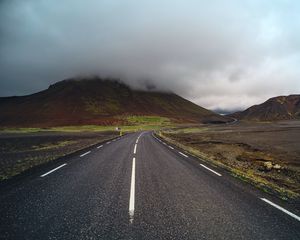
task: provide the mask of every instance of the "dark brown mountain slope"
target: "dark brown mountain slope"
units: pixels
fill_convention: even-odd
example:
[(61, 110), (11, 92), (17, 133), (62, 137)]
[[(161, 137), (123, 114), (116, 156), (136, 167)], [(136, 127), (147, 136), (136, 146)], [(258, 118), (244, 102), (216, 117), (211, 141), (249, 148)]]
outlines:
[(266, 121), (288, 120), (295, 119), (300, 119), (300, 95), (290, 95), (288, 96), (280, 96), (272, 98), (263, 103), (259, 105), (255, 105), (249, 108), (244, 111), (235, 113), (230, 115), (232, 117), (243, 120)]
[(102, 80), (98, 78), (83, 80), (70, 79), (62, 81), (50, 86), (48, 89), (31, 95), (18, 97), (8, 97), (0, 98), (0, 126), (36, 126), (45, 127), (49, 126), (76, 125), (96, 124), (105, 125), (125, 123), (126, 116), (135, 115), (148, 115), (168, 117), (178, 122), (222, 122), (227, 121), (227, 118), (216, 114), (193, 103), (173, 93), (154, 92), (150, 91), (133, 90), (126, 85), (117, 81), (107, 80)]

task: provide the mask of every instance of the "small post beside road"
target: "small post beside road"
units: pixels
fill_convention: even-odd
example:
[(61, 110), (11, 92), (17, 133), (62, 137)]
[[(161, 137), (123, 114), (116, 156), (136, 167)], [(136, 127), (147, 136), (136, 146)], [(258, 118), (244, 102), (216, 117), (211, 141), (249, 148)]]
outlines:
[(119, 136), (122, 136), (122, 133), (121, 128), (117, 127), (116, 126), (116, 131), (119, 131)]

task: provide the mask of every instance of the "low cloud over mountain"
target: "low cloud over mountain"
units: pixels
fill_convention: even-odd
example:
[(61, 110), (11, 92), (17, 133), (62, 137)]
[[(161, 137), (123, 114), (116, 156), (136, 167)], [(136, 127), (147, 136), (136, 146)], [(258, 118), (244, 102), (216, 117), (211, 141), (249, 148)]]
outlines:
[(45, 88), (50, 84), (64, 78), (81, 75), (94, 75), (120, 77), (133, 87), (142, 88), (152, 88), (173, 91), (207, 108), (229, 110), (242, 109), (276, 95), (286, 95), (300, 92), (299, 69), (300, 55), (300, 17), (299, 13), (300, 5), (298, 1), (237, 1), (198, 1), (136, 1), (132, 0), (118, 1), (99, 1), (93, 0), (77, 1), (5, 0), (0, 2), (0, 96), (19, 95), (31, 93)]

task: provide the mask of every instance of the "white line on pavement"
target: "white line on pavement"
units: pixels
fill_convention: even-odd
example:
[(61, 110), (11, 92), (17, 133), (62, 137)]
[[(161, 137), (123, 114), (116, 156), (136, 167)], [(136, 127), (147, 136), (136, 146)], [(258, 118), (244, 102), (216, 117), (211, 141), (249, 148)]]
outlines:
[(135, 144), (134, 148), (134, 152), (132, 153), (136, 154), (137, 146), (137, 144)]
[(222, 175), (215, 171), (202, 164), (200, 164), (200, 165), (210, 171), (219, 176), (223, 176)]
[(172, 146), (168, 146), (169, 148), (173, 150), (174, 148)]
[(167, 144), (165, 142), (161, 142), (165, 145)]
[(291, 212), (287, 210), (272, 202), (267, 199), (263, 198), (260, 198), (260, 199), (274, 207), (278, 209), (292, 217), (299, 221), (300, 221), (300, 217), (295, 214), (294, 214)]
[(65, 163), (61, 165), (56, 168), (55, 168), (44, 174), (39, 177), (44, 177), (49, 174), (65, 166), (66, 165), (68, 164)]
[(96, 148), (98, 149), (102, 147), (104, 146), (102, 145), (101, 145)]
[(178, 153), (187, 158), (189, 157), (185, 154), (179, 151)]
[(133, 158), (132, 167), (131, 184), (130, 194), (129, 203), (129, 211), (130, 223), (134, 222), (133, 221), (134, 213), (135, 195), (135, 157)]
[(90, 151), (89, 151), (81, 155), (79, 156), (82, 157), (92, 152)]
[(110, 144), (111, 142), (110, 141), (105, 144)]

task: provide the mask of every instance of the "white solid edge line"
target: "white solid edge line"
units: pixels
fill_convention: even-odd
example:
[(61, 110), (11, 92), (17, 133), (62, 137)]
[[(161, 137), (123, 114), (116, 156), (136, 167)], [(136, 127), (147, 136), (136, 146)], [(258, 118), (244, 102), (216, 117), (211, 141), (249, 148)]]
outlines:
[(299, 221), (300, 221), (300, 217), (287, 210), (272, 202), (265, 198), (259, 198), (263, 201), (278, 209), (292, 217)]
[(167, 146), (171, 149), (175, 149), (171, 146)]
[(136, 154), (137, 146), (137, 144), (135, 144), (134, 148), (134, 152), (132, 153)]
[(136, 145), (138, 142), (138, 138), (136, 141)]
[(79, 156), (82, 157), (92, 152), (90, 151), (89, 151), (81, 155)]
[(102, 145), (101, 145), (97, 147), (98, 149), (104, 146)]
[(210, 171), (219, 176), (223, 176), (217, 172), (202, 164), (200, 164), (200, 165)]
[(135, 157), (133, 158), (132, 167), (131, 184), (130, 194), (129, 203), (129, 211), (130, 223), (134, 222), (133, 221), (134, 213), (135, 197)]
[(178, 153), (187, 158), (189, 157), (185, 154), (179, 151)]
[(68, 164), (65, 163), (57, 167), (42, 175), (39, 177), (44, 177), (49, 174), (65, 166), (66, 165)]

